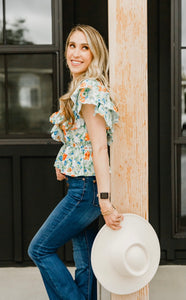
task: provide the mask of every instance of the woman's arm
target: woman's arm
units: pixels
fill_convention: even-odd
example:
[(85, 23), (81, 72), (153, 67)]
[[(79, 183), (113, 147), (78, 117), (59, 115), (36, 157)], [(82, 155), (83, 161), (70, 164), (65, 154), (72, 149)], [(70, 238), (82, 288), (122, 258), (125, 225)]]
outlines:
[[(98, 193), (105, 192), (110, 193), (110, 182), (109, 165), (109, 161), (107, 143), (106, 126), (104, 118), (98, 114), (94, 115), (95, 106), (91, 104), (83, 104), (81, 112), (86, 124), (89, 136), (92, 144), (93, 150), (93, 160), (96, 177), (98, 189)], [(123, 220), (123, 216), (116, 211), (118, 210), (114, 210), (111, 214), (104, 216), (105, 221), (108, 226), (115, 230), (119, 229), (121, 228), (120, 223)], [(112, 210), (112, 205), (109, 199), (100, 199), (99, 201), (101, 209), (104, 212), (108, 210)]]

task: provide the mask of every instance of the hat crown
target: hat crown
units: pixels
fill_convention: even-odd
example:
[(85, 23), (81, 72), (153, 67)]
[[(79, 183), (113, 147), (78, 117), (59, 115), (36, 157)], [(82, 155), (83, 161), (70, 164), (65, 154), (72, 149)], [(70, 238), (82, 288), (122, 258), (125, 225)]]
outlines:
[(133, 277), (140, 276), (144, 275), (148, 268), (149, 264), (149, 258), (146, 250), (144, 245), (140, 243), (135, 243), (131, 242), (130, 244), (124, 244), (119, 246), (117, 242), (116, 242), (111, 249), (111, 259), (113, 266), (122, 276)]
[(144, 275), (148, 268), (149, 264), (149, 260), (147, 252), (145, 248), (142, 244), (134, 244), (129, 247), (128, 248), (124, 254), (124, 263), (127, 270), (130, 275), (135, 276), (139, 276)]

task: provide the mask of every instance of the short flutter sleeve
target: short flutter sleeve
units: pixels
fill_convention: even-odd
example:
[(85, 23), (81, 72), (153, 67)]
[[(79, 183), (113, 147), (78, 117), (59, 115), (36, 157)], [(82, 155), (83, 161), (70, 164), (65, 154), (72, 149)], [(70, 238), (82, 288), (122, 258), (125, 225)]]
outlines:
[(54, 125), (51, 130), (51, 136), (54, 140), (62, 142), (64, 142), (64, 134), (61, 128), (60, 127), (61, 122), (63, 121), (64, 117), (61, 111), (60, 110), (57, 112), (53, 113), (50, 117), (50, 122)]
[(118, 122), (119, 117), (117, 108), (116, 107), (112, 101), (110, 97), (110, 95), (108, 91), (98, 80), (92, 79), (87, 79), (83, 81), (82, 81), (80, 85), (75, 91), (72, 95), (71, 98), (74, 103), (74, 110), (79, 114), (81, 110), (82, 105), (85, 104), (91, 104), (95, 105), (95, 115), (100, 114), (105, 119), (107, 131), (108, 143), (109, 145), (112, 141), (113, 130), (114, 131), (113, 125)]

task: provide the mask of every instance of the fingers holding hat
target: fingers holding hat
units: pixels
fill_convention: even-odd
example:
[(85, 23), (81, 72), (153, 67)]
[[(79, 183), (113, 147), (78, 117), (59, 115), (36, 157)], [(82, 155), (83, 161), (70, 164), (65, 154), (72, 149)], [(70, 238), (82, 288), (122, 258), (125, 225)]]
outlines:
[(114, 230), (118, 230), (121, 229), (121, 222), (122, 222), (124, 218), (122, 214), (118, 213), (118, 212), (115, 208), (109, 215), (105, 215), (104, 218), (105, 222), (107, 226)]

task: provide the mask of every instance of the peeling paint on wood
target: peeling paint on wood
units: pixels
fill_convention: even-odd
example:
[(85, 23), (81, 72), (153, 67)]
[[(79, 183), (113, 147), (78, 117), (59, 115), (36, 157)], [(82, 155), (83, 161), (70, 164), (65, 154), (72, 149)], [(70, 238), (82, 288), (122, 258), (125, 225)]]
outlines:
[[(148, 106), (147, 83), (147, 0), (109, 0), (109, 32), (110, 72), (110, 79), (111, 89), (113, 92), (113, 96), (118, 106), (120, 117), (119, 125), (115, 127), (114, 142), (111, 148), (112, 192), (112, 201), (119, 211), (125, 213), (135, 213), (147, 219), (148, 219)], [(149, 300), (148, 286), (138, 292), (130, 295), (120, 296), (111, 294), (111, 300)]]

